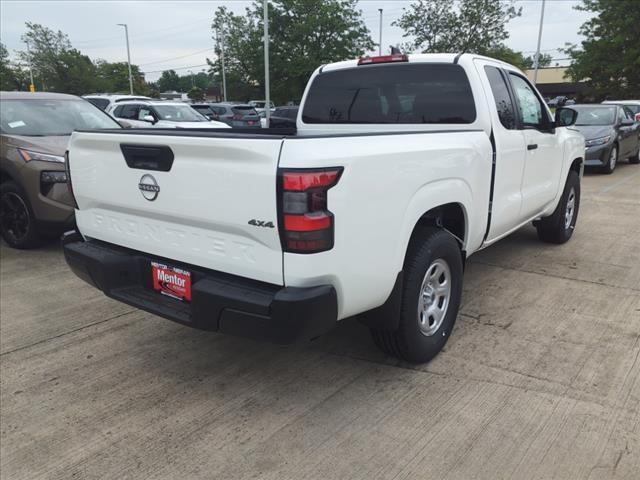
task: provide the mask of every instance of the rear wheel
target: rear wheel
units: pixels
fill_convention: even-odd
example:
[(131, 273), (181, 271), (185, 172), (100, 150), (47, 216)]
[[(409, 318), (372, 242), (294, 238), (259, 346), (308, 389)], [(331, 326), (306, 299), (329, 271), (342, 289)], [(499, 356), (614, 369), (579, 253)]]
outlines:
[(457, 242), (450, 234), (441, 229), (426, 227), (414, 235), (405, 260), (401, 311), (398, 330), (392, 331), (371, 329), (373, 338), (377, 346), (387, 353), (412, 363), (423, 363), (429, 361), (442, 350), (452, 331), (458, 312), (462, 290), (462, 262), (461, 253)]
[(609, 174), (613, 173), (617, 164), (618, 156), (618, 150), (617, 145), (614, 145), (611, 150), (609, 156), (607, 163), (601, 169), (602, 173)]
[(0, 184), (0, 233), (9, 246), (19, 249), (25, 249), (32, 248), (38, 245), (40, 240), (32, 210), (27, 196), (24, 192), (17, 184), (11, 181)]
[(553, 214), (540, 220), (535, 223), (539, 239), (546, 242), (560, 244), (567, 242), (571, 237), (573, 233), (577, 219), (580, 202), (580, 181), (578, 173), (570, 170), (561, 199)]

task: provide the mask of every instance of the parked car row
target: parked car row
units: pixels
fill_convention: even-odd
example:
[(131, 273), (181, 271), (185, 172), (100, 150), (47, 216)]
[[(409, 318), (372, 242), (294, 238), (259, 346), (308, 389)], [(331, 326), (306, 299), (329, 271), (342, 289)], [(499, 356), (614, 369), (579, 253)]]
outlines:
[[(115, 118), (125, 127), (140, 128), (226, 128), (225, 125), (234, 128), (266, 128), (266, 100), (254, 100), (245, 104), (236, 102), (198, 102), (191, 103), (162, 101), (143, 96), (108, 94), (90, 94), (83, 97)], [(294, 126), (297, 114), (297, 107), (275, 107), (274, 102), (269, 102), (270, 107), (271, 127), (285, 128)], [(181, 110), (170, 112), (171, 108), (162, 108), (167, 105), (188, 107), (177, 107)], [(189, 108), (198, 112), (200, 116), (186, 114)], [(213, 125), (201, 123), (207, 120)]]

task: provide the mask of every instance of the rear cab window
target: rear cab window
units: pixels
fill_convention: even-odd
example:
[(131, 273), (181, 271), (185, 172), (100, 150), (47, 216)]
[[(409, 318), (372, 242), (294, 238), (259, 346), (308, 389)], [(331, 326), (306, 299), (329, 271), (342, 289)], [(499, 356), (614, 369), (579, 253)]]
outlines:
[(302, 115), (302, 121), (307, 124), (470, 124), (476, 120), (476, 107), (470, 84), (465, 71), (459, 64), (417, 63), (363, 66), (321, 73), (315, 77), (307, 95)]
[(515, 109), (505, 78), (498, 68), (491, 66), (485, 66), (484, 70), (490, 85), (498, 115), (501, 124), (507, 129), (512, 130), (517, 128)]

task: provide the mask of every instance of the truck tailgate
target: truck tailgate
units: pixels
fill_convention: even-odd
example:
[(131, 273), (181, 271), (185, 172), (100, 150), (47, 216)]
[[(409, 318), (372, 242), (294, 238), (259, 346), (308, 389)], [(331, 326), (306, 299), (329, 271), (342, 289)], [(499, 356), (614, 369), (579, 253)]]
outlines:
[[(277, 225), (276, 174), (282, 139), (275, 137), (256, 138), (190, 137), (135, 134), (76, 132), (72, 137), (69, 148), (69, 166), (73, 190), (78, 206), (76, 219), (79, 230), (85, 236), (181, 262), (279, 285), (283, 285), (282, 254)], [(173, 153), (169, 170), (164, 160)]]

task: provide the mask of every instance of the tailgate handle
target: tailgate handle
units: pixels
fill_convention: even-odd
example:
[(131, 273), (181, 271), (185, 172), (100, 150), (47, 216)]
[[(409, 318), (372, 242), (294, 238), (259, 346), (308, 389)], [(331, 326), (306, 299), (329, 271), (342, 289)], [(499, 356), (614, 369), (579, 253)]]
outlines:
[(122, 152), (127, 164), (130, 168), (147, 170), (162, 171), (167, 172), (171, 170), (174, 158), (173, 152), (169, 146), (163, 145), (148, 145), (126, 144), (120, 144), (120, 148)]

